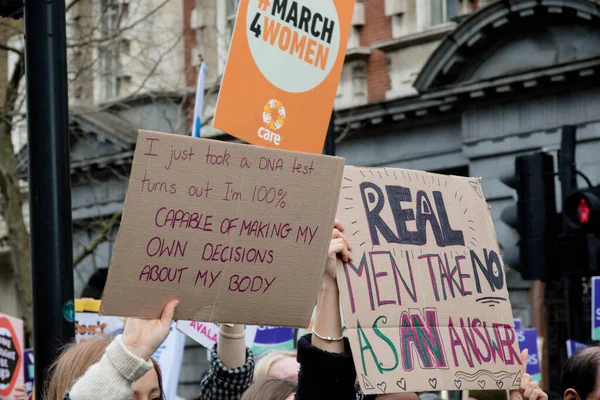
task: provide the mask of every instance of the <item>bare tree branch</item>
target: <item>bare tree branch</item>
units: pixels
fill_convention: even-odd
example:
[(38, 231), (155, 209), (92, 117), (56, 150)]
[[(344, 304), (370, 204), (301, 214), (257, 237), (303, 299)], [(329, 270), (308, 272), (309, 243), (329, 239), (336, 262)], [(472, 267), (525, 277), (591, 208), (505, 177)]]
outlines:
[(122, 210), (115, 213), (111, 218), (104, 226), (102, 230), (82, 251), (73, 261), (73, 267), (75, 267), (85, 259), (89, 255), (93, 253), (97, 247), (107, 240), (107, 235), (111, 232), (112, 228), (118, 224), (120, 220), (122, 214)]
[(72, 0), (66, 7), (66, 12), (70, 12), (68, 11), (82, 0)]
[(119, 37), (125, 32), (130, 30), (146, 20), (151, 16), (157, 12), (167, 4), (170, 0), (165, 0), (152, 10), (148, 12), (148, 14), (129, 25), (116, 31), (111, 35), (107, 37), (101, 38), (93, 38), (77, 43), (72, 43), (67, 45), (67, 48), (80, 47), (93, 44), (97, 44), (105, 42), (110, 41)]
[(0, 43), (0, 50), (10, 51), (15, 53), (19, 55), (20, 56), (23, 52), (20, 50), (16, 48)]

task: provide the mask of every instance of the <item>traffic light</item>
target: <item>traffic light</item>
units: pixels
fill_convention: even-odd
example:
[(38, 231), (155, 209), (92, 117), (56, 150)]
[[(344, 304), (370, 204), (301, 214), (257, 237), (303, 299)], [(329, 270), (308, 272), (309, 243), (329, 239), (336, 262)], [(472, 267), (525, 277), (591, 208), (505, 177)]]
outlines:
[(567, 233), (588, 233), (596, 235), (600, 235), (600, 187), (593, 187), (586, 189), (578, 190), (570, 194), (564, 202), (563, 212), (563, 216)]
[(19, 19), (23, 17), (23, 13), (24, 1), (22, 0), (0, 0), (0, 17)]
[(520, 237), (517, 247), (503, 250), (503, 257), (506, 264), (521, 273), (522, 278), (528, 280), (543, 280), (548, 276), (548, 272), (552, 270), (556, 247), (555, 242), (557, 231), (553, 156), (546, 153), (539, 153), (531, 155), (516, 157), (514, 172), (501, 177), (501, 181), (517, 191), (517, 203), (508, 207), (502, 211), (501, 218), (503, 222), (517, 231)]

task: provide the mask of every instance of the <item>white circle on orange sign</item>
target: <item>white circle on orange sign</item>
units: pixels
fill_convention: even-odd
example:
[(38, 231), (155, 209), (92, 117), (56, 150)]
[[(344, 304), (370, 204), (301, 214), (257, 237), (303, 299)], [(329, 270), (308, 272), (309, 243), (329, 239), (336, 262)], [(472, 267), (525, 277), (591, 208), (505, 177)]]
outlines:
[(250, 51), (257, 66), (268, 81), (280, 89), (288, 92), (297, 93), (309, 91), (323, 82), (330, 73), (336, 61), (340, 47), (340, 31), (338, 14), (333, 0), (250, 0), (248, 4), (246, 27)]

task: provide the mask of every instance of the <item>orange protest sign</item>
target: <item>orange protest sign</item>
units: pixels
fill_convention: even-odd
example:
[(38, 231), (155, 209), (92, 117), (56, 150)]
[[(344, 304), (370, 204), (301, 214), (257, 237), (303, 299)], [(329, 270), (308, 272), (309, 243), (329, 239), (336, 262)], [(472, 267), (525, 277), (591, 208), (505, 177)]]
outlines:
[(343, 66), (355, 0), (241, 0), (213, 123), (215, 127), (250, 143), (267, 147), (321, 154), (340, 77)]

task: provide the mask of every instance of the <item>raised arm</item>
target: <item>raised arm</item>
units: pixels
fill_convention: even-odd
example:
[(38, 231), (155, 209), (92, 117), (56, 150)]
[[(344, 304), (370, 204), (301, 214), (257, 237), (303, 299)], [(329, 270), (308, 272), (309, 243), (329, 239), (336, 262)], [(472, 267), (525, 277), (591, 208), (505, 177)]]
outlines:
[(127, 400), (133, 393), (131, 386), (133, 382), (147, 373), (153, 366), (150, 358), (169, 334), (172, 320), (178, 301), (174, 300), (167, 304), (160, 319), (154, 320), (130, 319), (126, 325), (123, 334), (118, 336), (107, 348), (105, 353), (99, 362), (91, 366), (81, 378), (74, 384), (67, 397), (73, 400)]
[(313, 400), (326, 399), (356, 399), (355, 386), (356, 375), (348, 341), (342, 336), (342, 324), (340, 312), (339, 294), (335, 276), (338, 260), (351, 261), (350, 246), (346, 238), (343, 234), (343, 228), (340, 222), (336, 221), (330, 244), (326, 270), (318, 297), (316, 315), (312, 333), (300, 338), (298, 345), (298, 360), (300, 364), (299, 380), (296, 395), (297, 400), (309, 399)]
[(239, 400), (252, 383), (254, 372), (255, 362), (253, 354), (245, 345), (245, 330), (243, 325), (221, 324), (219, 331), (218, 343), (211, 351), (211, 362), (209, 370), (202, 380), (200, 386), (199, 397), (203, 400), (218, 400), (222, 399), (233, 400)]

